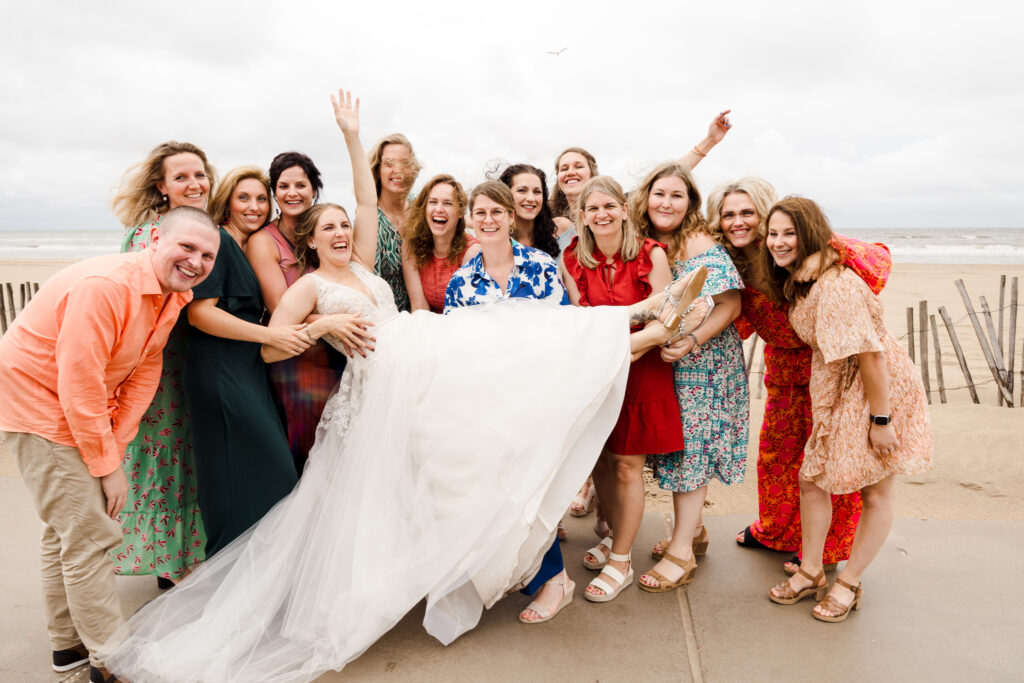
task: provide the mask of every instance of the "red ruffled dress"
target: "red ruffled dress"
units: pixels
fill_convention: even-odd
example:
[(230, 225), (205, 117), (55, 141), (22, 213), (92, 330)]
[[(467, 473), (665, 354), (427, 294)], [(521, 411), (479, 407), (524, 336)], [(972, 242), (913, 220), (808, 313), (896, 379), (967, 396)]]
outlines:
[[(747, 285), (742, 292), (742, 313), (735, 323), (743, 339), (756, 332), (764, 342), (766, 404), (759, 440), (757, 470), (759, 517), (750, 526), (753, 536), (764, 545), (780, 551), (799, 551), (801, 546), (800, 501), (798, 475), (813, 422), (808, 385), (811, 371), (811, 350), (797, 335), (789, 321), (789, 306), (775, 304), (763, 293)], [(891, 269), (891, 261), (887, 247), (881, 244), (868, 244), (850, 238), (835, 236), (831, 244), (839, 253), (841, 262), (855, 271), (876, 294), (884, 287)], [(828, 564), (848, 559), (861, 511), (860, 493), (832, 495), (832, 520), (825, 543), (823, 561)]]
[[(620, 416), (606, 444), (607, 450), (620, 455), (639, 455), (662, 454), (682, 450), (684, 446), (680, 411), (675, 391), (673, 365), (662, 360), (656, 349), (652, 349), (631, 365)], [(575, 237), (563, 254), (563, 262), (566, 270), (577, 286), (581, 306), (599, 306), (606, 305), (627, 306), (643, 300), (653, 292), (648, 278), (652, 268), (650, 253), (653, 248), (667, 246), (651, 239), (645, 239), (636, 260), (624, 262), (619, 254), (614, 255), (613, 263), (592, 269), (583, 267), (576, 257), (577, 240)]]

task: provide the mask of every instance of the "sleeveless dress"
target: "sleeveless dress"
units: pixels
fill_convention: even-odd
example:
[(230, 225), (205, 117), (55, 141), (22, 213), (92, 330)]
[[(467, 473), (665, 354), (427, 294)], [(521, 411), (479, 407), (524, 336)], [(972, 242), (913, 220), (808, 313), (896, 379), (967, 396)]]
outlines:
[(410, 311), (410, 305), (402, 268), (402, 236), (378, 205), (378, 238), (374, 273), (386, 281), (394, 293), (394, 300), (399, 311)]
[[(660, 487), (675, 492), (690, 492), (708, 484), (714, 477), (726, 484), (740, 483), (744, 480), (749, 427), (749, 392), (741, 340), (734, 325), (729, 324), (722, 332), (674, 363), (675, 383), (685, 439), (685, 448), (666, 456), (648, 459)], [(724, 246), (718, 243), (701, 254), (684, 261), (676, 261), (673, 267), (673, 277), (679, 278), (701, 266), (706, 266), (708, 271), (702, 294), (713, 295), (744, 287), (742, 281)]]
[[(663, 361), (656, 349), (652, 349), (632, 364), (621, 414), (606, 447), (611, 452), (620, 455), (639, 455), (658, 454), (681, 450), (684, 444), (680, 413), (673, 383), (672, 365)], [(602, 264), (595, 268), (585, 268), (577, 258), (578, 238), (574, 238), (563, 254), (563, 265), (579, 291), (581, 306), (624, 306), (639, 302), (651, 294), (649, 275), (652, 269), (651, 249), (666, 246), (649, 238), (644, 240), (637, 258), (626, 263), (618, 253), (614, 255), (612, 267)]]
[[(177, 580), (187, 568), (204, 560), (206, 536), (199, 508), (194, 456), (191, 442), (189, 414), (184, 395), (183, 380), (185, 357), (190, 327), (182, 314), (169, 336), (163, 351), (163, 365), (156, 394), (140, 423), (138, 433), (126, 449), (123, 466), (129, 482), (129, 492), (120, 516), (124, 538), (121, 546), (112, 553), (117, 575), (152, 575)], [(139, 251), (147, 247), (160, 221), (160, 217), (127, 231), (121, 247), (122, 252)]]
[[(824, 273), (805, 297), (794, 303), (790, 311), (790, 321), (799, 337), (813, 349), (809, 389), (812, 403), (813, 425), (799, 476), (810, 480), (829, 493), (842, 494), (858, 490), (893, 474), (917, 474), (931, 469), (933, 450), (926, 399), (922, 382), (906, 352), (884, 327), (881, 304), (861, 279), (846, 267), (835, 266)], [(892, 421), (899, 440), (897, 448), (889, 456), (879, 457), (872, 450), (868, 437), (870, 412), (856, 355), (867, 351), (884, 352), (889, 379), (889, 401)]]
[[(300, 355), (277, 363), (270, 364), (269, 369), (274, 391), (284, 413), (288, 439), (296, 470), (301, 475), (305, 463), (315, 438), (315, 429), (327, 400), (345, 366), (346, 358), (343, 354), (334, 352), (321, 340)], [(289, 288), (302, 274), (298, 272), (292, 245), (280, 231), (274, 222), (262, 228), (275, 240), (279, 254), (279, 264)]]
[[(742, 291), (742, 314), (736, 321), (736, 328), (744, 339), (756, 332), (764, 343), (766, 401), (758, 445), (757, 475), (759, 516), (750, 526), (752, 535), (761, 543), (775, 550), (799, 552), (801, 547), (800, 498), (798, 475), (813, 422), (808, 384), (811, 371), (811, 350), (799, 337), (789, 323), (789, 305), (773, 303), (767, 295), (748, 285)], [(891, 270), (891, 260), (887, 246), (879, 243), (870, 244), (835, 234), (830, 245), (839, 253), (839, 261), (850, 268), (877, 294), (883, 289)], [(823, 562), (827, 564), (842, 561), (849, 557), (862, 506), (859, 491), (832, 497), (832, 520), (824, 544)]]
[(446, 290), (453, 274), (461, 267), (463, 258), (470, 247), (478, 242), (475, 238), (467, 235), (467, 242), (466, 246), (453, 263), (447, 257), (441, 258), (432, 255), (431, 260), (418, 270), (421, 286), (431, 312), (442, 314), (444, 307)]
[[(257, 521), (276, 503), (291, 491), (297, 478), (284, 427), (272, 393), (266, 364), (260, 354), (260, 344), (210, 335), (192, 327), (184, 368), (185, 395), (191, 411), (191, 433), (199, 486), (198, 490), (207, 536), (207, 556), (213, 555)], [(258, 325), (264, 309), (259, 282), (241, 248), (223, 227), (220, 231), (220, 249), (213, 269), (207, 278), (193, 289), (194, 300), (216, 298), (218, 308), (244, 321)]]
[[(565, 509), (591, 468), (619, 413), (629, 362), (626, 308), (554, 306), (543, 301), (513, 300), (456, 310), (444, 315), (398, 313), (387, 284), (354, 263), (351, 267), (372, 296), (316, 276), (319, 313), (358, 312), (376, 324), (377, 348), (369, 357), (352, 359), (324, 412), (306, 470), (297, 487), (262, 520), (172, 590), (140, 609), (97, 655), (118, 677), (143, 681), (308, 681), (357, 657), (425, 597), (427, 602), (424, 626), (445, 645), (477, 624), (483, 610), (532, 577)], [(558, 367), (548, 362), (552, 356), (567, 359)]]

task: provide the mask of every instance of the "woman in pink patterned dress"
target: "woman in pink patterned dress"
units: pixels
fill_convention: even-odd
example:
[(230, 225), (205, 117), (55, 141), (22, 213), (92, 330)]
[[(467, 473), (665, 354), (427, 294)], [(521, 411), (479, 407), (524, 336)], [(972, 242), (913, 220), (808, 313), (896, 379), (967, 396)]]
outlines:
[[(813, 349), (810, 388), (814, 423), (800, 471), (803, 564), (789, 580), (774, 587), (769, 594), (772, 601), (790, 605), (813, 593), (819, 601), (811, 614), (819, 620), (833, 622), (845, 620), (851, 609), (860, 608), (861, 576), (886, 541), (892, 524), (894, 475), (920, 473), (931, 468), (932, 445), (924, 389), (907, 354), (883, 326), (881, 304), (863, 281), (847, 267), (820, 262), (813, 283), (799, 282), (795, 276), (808, 255), (827, 250), (833, 235), (826, 217), (812, 200), (789, 196), (772, 207), (767, 216), (767, 234), (759, 260), (774, 302), (791, 304), (790, 321), (799, 337)], [(862, 493), (863, 511), (849, 559), (829, 591), (821, 558), (832, 511), (830, 495), (856, 492)]]

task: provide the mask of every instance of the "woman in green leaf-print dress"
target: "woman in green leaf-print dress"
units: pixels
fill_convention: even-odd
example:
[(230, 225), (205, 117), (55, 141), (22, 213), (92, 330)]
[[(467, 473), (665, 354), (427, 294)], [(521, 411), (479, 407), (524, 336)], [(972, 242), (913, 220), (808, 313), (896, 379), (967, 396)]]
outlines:
[[(206, 538), (197, 502), (197, 491), (187, 409), (184, 402), (182, 380), (188, 324), (183, 316), (172, 331), (163, 352), (163, 365), (160, 382), (152, 403), (141, 421), (136, 437), (127, 447), (123, 466), (129, 481), (128, 497), (120, 515), (124, 536), (123, 544), (114, 553), (115, 573), (122, 575), (156, 574), (162, 587), (168, 587), (204, 558)], [(169, 141), (156, 147), (145, 161), (127, 171), (113, 202), (114, 211), (127, 229), (120, 251), (140, 251), (148, 246), (159, 224), (161, 214), (181, 205), (204, 209), (214, 181), (213, 171), (201, 150), (192, 144)]]
[(401, 219), (410, 199), (410, 192), (421, 168), (409, 141), (404, 135), (396, 133), (382, 138), (369, 154), (371, 170), (375, 183), (378, 197), (378, 241), (374, 272), (388, 283), (394, 294), (398, 311), (410, 311), (408, 294), (404, 282), (402, 267), (402, 250)]

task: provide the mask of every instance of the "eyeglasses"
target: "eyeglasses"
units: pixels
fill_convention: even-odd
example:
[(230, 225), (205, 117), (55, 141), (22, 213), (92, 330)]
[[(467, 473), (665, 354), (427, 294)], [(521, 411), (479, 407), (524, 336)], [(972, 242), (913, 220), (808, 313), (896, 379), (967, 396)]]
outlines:
[(473, 211), (472, 216), (475, 221), (482, 221), (490, 217), (492, 220), (497, 221), (511, 214), (508, 211), (502, 208), (494, 208), (489, 212), (482, 209)]

